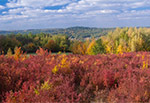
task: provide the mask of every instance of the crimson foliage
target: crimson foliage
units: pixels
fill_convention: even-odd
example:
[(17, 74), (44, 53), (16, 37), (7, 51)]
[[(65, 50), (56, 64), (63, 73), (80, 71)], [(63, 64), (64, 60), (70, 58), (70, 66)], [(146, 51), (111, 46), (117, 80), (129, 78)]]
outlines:
[(31, 56), (23, 61), (21, 60), (15, 60), (12, 58), (8, 58), (4, 56), (0, 56), (0, 101), (7, 103), (32, 103), (36, 102), (39, 103), (62, 102), (70, 103), (73, 102), (79, 102), (83, 103), (94, 102), (115, 102), (119, 103), (126, 102), (150, 102), (150, 52), (128, 53), (116, 55), (115, 54), (103, 55), (89, 56), (75, 55), (52, 55), (43, 51), (41, 55), (39, 52), (37, 56)]

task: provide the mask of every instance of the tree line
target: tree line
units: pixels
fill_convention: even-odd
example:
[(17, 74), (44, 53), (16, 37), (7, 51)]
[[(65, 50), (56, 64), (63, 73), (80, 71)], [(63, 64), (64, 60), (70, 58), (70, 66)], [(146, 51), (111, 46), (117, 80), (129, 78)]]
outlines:
[(127, 52), (147, 51), (150, 51), (150, 28), (139, 28), (127, 27), (125, 28), (117, 28), (106, 35), (102, 36), (101, 37), (97, 39), (93, 38), (89, 39), (83, 41), (83, 40), (70, 39), (67, 35), (60, 35), (62, 34), (57, 35), (53, 35), (44, 33), (34, 34), (31, 33), (27, 34), (20, 34), (20, 33), (16, 35), (0, 35), (0, 52), (3, 53), (7, 53), (7, 52), (9, 48), (13, 50), (16, 46), (22, 48), (22, 50), (28, 53), (35, 53), (38, 48), (41, 47), (44, 49), (46, 49), (53, 52), (60, 52), (58, 51), (67, 52), (71, 52), (75, 54), (90, 55), (102, 54), (109, 53), (115, 53), (115, 54)]
[(31, 33), (27, 34), (20, 34), (20, 33), (16, 35), (0, 35), (0, 52), (6, 54), (8, 50), (9, 49), (14, 50), (15, 47), (21, 47), (21, 48), (24, 52), (31, 53), (35, 53), (38, 48), (41, 47), (45, 49), (49, 49), (47, 50), (54, 52), (64, 51), (68, 52), (69, 50), (70, 45), (70, 41), (66, 35), (54, 35), (42, 33), (38, 34), (35, 34), (35, 35)]

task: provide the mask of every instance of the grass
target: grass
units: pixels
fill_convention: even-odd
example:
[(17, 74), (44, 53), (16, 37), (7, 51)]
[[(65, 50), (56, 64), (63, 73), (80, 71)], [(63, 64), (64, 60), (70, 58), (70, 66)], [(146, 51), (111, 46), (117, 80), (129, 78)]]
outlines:
[[(73, 53), (70, 52), (61, 52), (63, 53), (56, 52), (51, 53), (55, 55), (58, 54), (65, 54), (68, 55)], [(27, 53), (28, 57), (30, 55), (36, 55), (36, 53)]]

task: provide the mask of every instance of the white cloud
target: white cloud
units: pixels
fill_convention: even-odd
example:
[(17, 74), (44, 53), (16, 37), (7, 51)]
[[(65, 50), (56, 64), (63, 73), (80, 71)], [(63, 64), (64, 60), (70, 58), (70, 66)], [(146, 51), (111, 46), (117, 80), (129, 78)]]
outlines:
[(10, 15), (12, 16), (8, 15), (10, 16), (6, 15), (4, 16), (0, 16), (0, 21), (6, 20), (4, 21), (8, 20), (12, 20), (13, 18), (13, 20), (17, 19), (21, 19), (29, 17), (25, 15)]
[(7, 5), (9, 7), (18, 7), (22, 6), (26, 7), (39, 8), (47, 6), (57, 6), (67, 4), (72, 2), (73, 1), (75, 0), (10, 0), (9, 4), (8, 2)]
[[(121, 26), (125, 24), (127, 25), (127, 23), (125, 23), (125, 20), (138, 19), (142, 21), (148, 18), (150, 18), (150, 0), (9, 0), (9, 1), (6, 5), (9, 10), (7, 11), (3, 11), (2, 13), (3, 15), (0, 14), (0, 22), (5, 22), (5, 25), (9, 24), (11, 28), (12, 26), (10, 25), (20, 23), (22, 24), (17, 27), (20, 28), (35, 27), (38, 22), (41, 25), (37, 25), (37, 29), (40, 26), (45, 27), (49, 27), (48, 25), (55, 27), (59, 26), (58, 27), (78, 25), (97, 26), (103, 26), (105, 27), (113, 25), (116, 26), (120, 25)], [(60, 6), (59, 10), (55, 8), (55, 10), (51, 9), (43, 9), (47, 7), (51, 7), (54, 6)], [(5, 7), (0, 5), (0, 9), (4, 9)], [(133, 22), (128, 22), (128, 26), (129, 25)], [(5, 28), (1, 26), (0, 26), (0, 28)], [(143, 24), (145, 23), (146, 24), (144, 21)]]
[(133, 10), (129, 11), (127, 11), (121, 14), (120, 14), (116, 16), (120, 19), (137, 19), (146, 18), (150, 18), (150, 10), (141, 10), (139, 11)]
[(0, 10), (3, 9), (5, 9), (5, 7), (1, 5), (0, 6)]

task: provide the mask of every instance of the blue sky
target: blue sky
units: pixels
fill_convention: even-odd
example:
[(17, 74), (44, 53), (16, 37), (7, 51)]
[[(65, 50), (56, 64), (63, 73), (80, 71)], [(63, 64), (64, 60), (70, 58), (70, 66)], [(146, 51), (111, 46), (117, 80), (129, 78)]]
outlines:
[(131, 27), (138, 26), (150, 26), (150, 0), (0, 0), (0, 30), (17, 30), (30, 29), (51, 28), (63, 28), (76, 26), (97, 27), (120, 27), (133, 26)]

